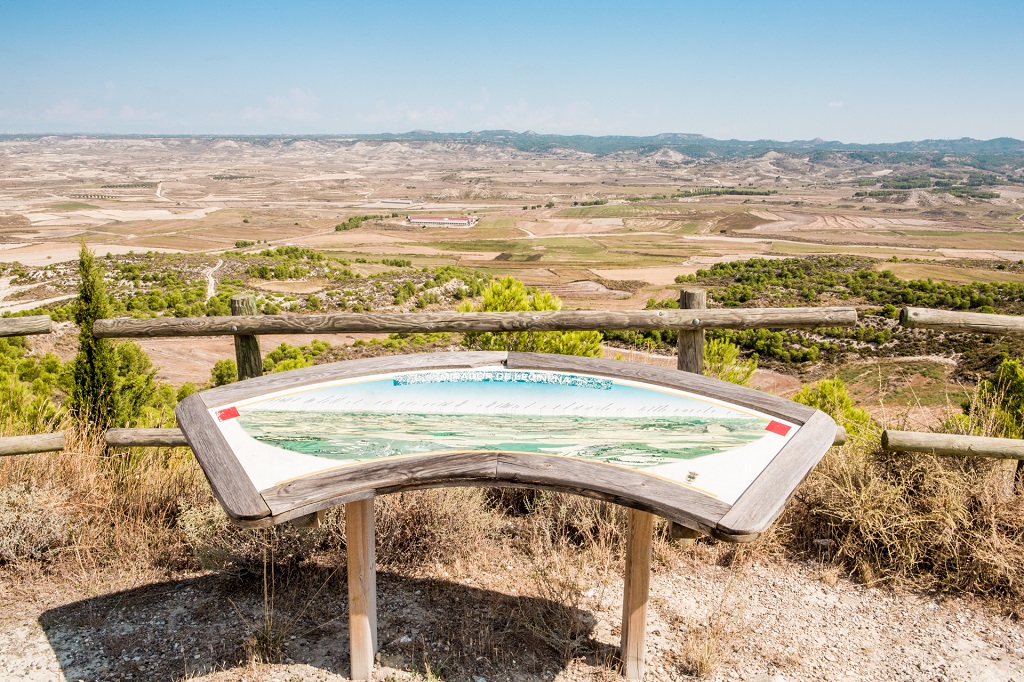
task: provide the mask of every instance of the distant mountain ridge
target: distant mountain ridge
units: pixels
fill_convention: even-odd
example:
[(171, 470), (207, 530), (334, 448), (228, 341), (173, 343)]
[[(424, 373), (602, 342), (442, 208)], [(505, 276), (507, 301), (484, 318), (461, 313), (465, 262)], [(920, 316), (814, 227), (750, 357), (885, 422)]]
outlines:
[(938, 163), (948, 156), (969, 158), (980, 163), (979, 167), (1006, 172), (1019, 171), (1024, 164), (1024, 141), (1008, 137), (980, 140), (971, 138), (949, 139), (931, 139), (890, 143), (858, 144), (818, 139), (785, 141), (769, 140), (721, 140), (694, 133), (665, 133), (648, 136), (610, 135), (604, 136), (547, 134), (530, 131), (494, 130), (459, 132), (436, 132), (423, 129), (402, 133), (331, 135), (125, 135), (86, 134), (80, 135), (8, 134), (0, 135), (0, 140), (22, 140), (54, 137), (61, 138), (159, 139), (166, 138), (245, 140), (255, 145), (273, 141), (324, 140), (340, 141), (438, 143), (499, 146), (529, 153), (573, 152), (603, 156), (618, 154), (652, 155), (669, 150), (692, 160), (708, 159), (753, 158), (772, 152), (824, 161), (834, 154), (865, 163)]
[(449, 133), (418, 130), (405, 133), (391, 133), (371, 135), (354, 135), (350, 137), (364, 140), (456, 142), (474, 144), (487, 143), (509, 146), (521, 151), (538, 152), (567, 149), (601, 156), (621, 152), (652, 153), (666, 147), (693, 158), (758, 156), (771, 151), (790, 154), (807, 154), (813, 152), (905, 152), (931, 154), (997, 154), (1024, 155), (1024, 141), (1007, 137), (984, 140), (965, 138), (953, 140), (926, 140), (891, 143), (858, 144), (818, 139), (786, 141), (766, 140), (720, 140), (694, 133), (665, 133), (649, 136), (602, 136), (542, 134), (531, 131), (490, 130)]

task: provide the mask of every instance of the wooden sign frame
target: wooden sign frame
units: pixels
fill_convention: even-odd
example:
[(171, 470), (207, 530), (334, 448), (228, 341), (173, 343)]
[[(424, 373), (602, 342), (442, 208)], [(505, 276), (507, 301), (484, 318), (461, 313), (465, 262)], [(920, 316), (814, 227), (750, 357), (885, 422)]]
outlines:
[[(695, 374), (644, 365), (571, 356), (508, 352), (460, 352), (382, 357), (333, 363), (260, 377), (194, 394), (181, 402), (176, 411), (178, 422), (226, 513), (238, 525), (261, 528), (310, 516), (322, 510), (388, 493), (425, 488), (465, 485), (536, 488), (580, 494), (656, 514), (692, 529), (732, 542), (750, 541), (766, 530), (782, 511), (788, 498), (833, 443), (837, 425), (824, 413), (786, 399)], [(263, 395), (327, 382), (404, 371), (472, 368), (501, 365), (511, 370), (551, 370), (627, 380), (689, 392), (776, 417), (800, 426), (795, 434), (732, 505), (679, 484), (637, 470), (559, 455), (495, 452), (448, 452), (403, 457), (399, 463), (385, 458), (363, 461), (300, 477), (261, 491), (257, 490), (221, 432), (210, 411)]]

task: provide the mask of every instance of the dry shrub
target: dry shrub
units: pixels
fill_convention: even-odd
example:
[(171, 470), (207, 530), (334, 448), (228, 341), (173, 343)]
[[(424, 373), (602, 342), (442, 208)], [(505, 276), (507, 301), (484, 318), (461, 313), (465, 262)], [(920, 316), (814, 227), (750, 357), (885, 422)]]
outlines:
[(626, 510), (621, 506), (572, 494), (536, 491), (535, 501), (527, 517), (529, 526), (528, 537), (533, 549), (540, 547), (555, 547), (565, 545), (586, 551), (618, 553), (624, 545), (626, 536)]
[[(152, 448), (109, 452), (100, 438), (70, 424), (60, 424), (51, 428), (65, 430), (67, 445), (63, 452), (24, 455), (0, 459), (0, 489), (23, 496), (50, 501), (49, 508), (62, 509), (73, 530), (73, 556), (80, 567), (93, 567), (118, 562), (132, 567), (143, 563), (156, 566), (173, 564), (178, 552), (178, 539), (173, 527), (181, 507), (201, 499), (211, 499), (211, 493), (189, 451), (180, 449)], [(54, 558), (50, 549), (36, 559)]]
[[(270, 556), (281, 580), (287, 582), (291, 576), (291, 569), (299, 570), (318, 560), (321, 555), (336, 555), (344, 549), (344, 517), (340, 508), (326, 512), (322, 525), (315, 529), (302, 529), (285, 524), (263, 529), (241, 528), (231, 523), (217, 502), (208, 502), (183, 509), (178, 519), (177, 529), (189, 557), (195, 562), (193, 567), (205, 570), (216, 570), (239, 576), (248, 575), (261, 575), (265, 570), (266, 556)], [(326, 564), (331, 564), (335, 560), (329, 559)]]
[(0, 565), (13, 564), (26, 559), (44, 562), (50, 561), (62, 550), (74, 541), (73, 526), (70, 515), (61, 500), (44, 490), (34, 490), (26, 486), (14, 486), (0, 491)]
[(518, 547), (527, 560), (527, 588), (533, 598), (520, 600), (517, 619), (529, 634), (564, 660), (597, 653), (590, 638), (595, 622), (593, 614), (583, 609), (588, 587), (596, 583), (601, 587), (597, 602), (603, 601), (603, 589), (619, 577), (621, 566), (619, 560), (625, 535), (626, 511), (619, 506), (564, 493), (538, 492), (531, 513), (520, 518)]
[(406, 492), (378, 497), (375, 503), (377, 551), (378, 562), (385, 565), (406, 566), (417, 564), (450, 564), (457, 559), (476, 555), (488, 547), (490, 541), (496, 534), (499, 518), (489, 510), (485, 498), (485, 490), (478, 488), (441, 488)]
[(814, 551), (813, 539), (833, 539), (836, 556), (866, 583), (884, 583), (943, 591), (960, 591), (998, 598), (1010, 611), (1019, 612), (1024, 590), (1024, 498), (1013, 491), (1014, 464), (998, 460), (882, 452), (876, 430), (851, 439), (848, 445), (832, 449), (802, 487), (784, 520), (792, 525), (794, 536), (806, 551)]
[(587, 562), (578, 552), (564, 546), (556, 548), (549, 548), (535, 553), (528, 574), (529, 582), (536, 599), (520, 600), (517, 619), (527, 631), (553, 650), (562, 660), (568, 660), (581, 653), (585, 653), (595, 622), (593, 615), (583, 610), (584, 592), (589, 582)]

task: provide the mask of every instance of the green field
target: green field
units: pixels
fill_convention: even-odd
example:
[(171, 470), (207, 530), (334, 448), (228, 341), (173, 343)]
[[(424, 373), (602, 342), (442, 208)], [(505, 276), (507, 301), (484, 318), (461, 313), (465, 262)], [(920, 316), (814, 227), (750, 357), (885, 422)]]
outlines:
[(75, 202), (62, 202), (49, 205), (47, 208), (52, 210), (63, 211), (71, 211), (93, 209), (99, 208), (97, 206), (82, 202)]

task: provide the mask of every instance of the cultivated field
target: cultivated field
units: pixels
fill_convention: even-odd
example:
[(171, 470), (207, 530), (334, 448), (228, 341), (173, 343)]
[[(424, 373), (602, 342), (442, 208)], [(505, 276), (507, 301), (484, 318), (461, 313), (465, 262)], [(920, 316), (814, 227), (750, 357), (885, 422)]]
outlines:
[[(55, 317), (55, 333), (4, 349), (19, 398), (0, 402), (0, 428), (11, 430), (32, 392), (63, 390), (28, 358), (71, 359), (79, 346), (69, 303), (78, 290), (76, 262), (82, 241), (100, 257), (115, 315), (224, 315), (233, 293), (253, 293), (261, 313), (431, 311), (475, 303), (492, 278), (511, 276), (557, 295), (567, 309), (633, 309), (671, 306), (681, 285), (708, 287), (712, 305), (857, 305), (862, 319), (858, 329), (722, 335), (759, 362), (751, 386), (791, 398), (816, 379), (840, 378), (864, 416), (850, 408), (851, 445), (835, 450), (804, 486), (778, 529), (753, 548), (739, 549), (706, 540), (681, 548), (659, 526), (650, 618), (652, 680), (1024, 680), (1019, 494), (1013, 494), (1013, 471), (999, 464), (963, 465), (934, 457), (900, 460), (905, 477), (877, 452), (878, 428), (946, 429), (978, 395), (978, 380), (1024, 349), (1019, 341), (917, 332), (897, 325), (897, 307), (920, 298), (930, 307), (1024, 313), (1024, 182), (959, 160), (781, 152), (693, 157), (668, 148), (597, 155), (563, 148), (529, 152), (497, 144), (333, 138), (104, 138), (80, 137), (0, 138), (0, 313), (40, 310)], [(75, 430), (72, 457), (5, 458), (0, 469), (0, 678), (16, 680), (85, 679), (346, 680), (342, 517), (334, 512), (320, 530), (254, 534), (229, 527), (187, 449), (127, 450), (115, 455)], [(378, 499), (381, 623), (380, 680), (612, 680), (621, 605), (622, 514), (577, 498), (544, 495), (530, 501), (459, 488)], [(208, 385), (214, 363), (235, 357), (232, 338), (142, 340), (161, 388), (146, 425), (173, 425), (171, 409), (184, 384)], [(409, 339), (339, 333), (325, 351), (300, 335), (261, 338), (264, 356), (281, 343), (302, 362), (463, 347), (457, 334)], [(674, 335), (606, 334), (604, 357), (674, 367)], [(472, 229), (412, 227), (406, 215), (474, 215), (480, 220)]]

